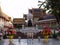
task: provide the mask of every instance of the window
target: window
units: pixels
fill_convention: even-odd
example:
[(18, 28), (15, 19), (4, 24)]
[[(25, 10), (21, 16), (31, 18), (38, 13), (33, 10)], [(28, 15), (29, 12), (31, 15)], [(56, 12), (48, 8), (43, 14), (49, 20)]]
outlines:
[(34, 9), (34, 12), (39, 13), (40, 11), (40, 9)]

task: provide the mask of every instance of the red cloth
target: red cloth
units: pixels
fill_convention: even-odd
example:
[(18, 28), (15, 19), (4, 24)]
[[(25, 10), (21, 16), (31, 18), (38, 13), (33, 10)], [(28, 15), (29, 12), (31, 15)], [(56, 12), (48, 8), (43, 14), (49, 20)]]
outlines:
[(45, 27), (43, 30), (44, 33), (49, 33), (50, 35), (51, 31), (49, 27)]
[(6, 30), (6, 34), (8, 34), (13, 33), (11, 34), (16, 34), (16, 31), (14, 30)]
[(12, 34), (16, 34), (16, 31), (14, 30), (12, 30)]

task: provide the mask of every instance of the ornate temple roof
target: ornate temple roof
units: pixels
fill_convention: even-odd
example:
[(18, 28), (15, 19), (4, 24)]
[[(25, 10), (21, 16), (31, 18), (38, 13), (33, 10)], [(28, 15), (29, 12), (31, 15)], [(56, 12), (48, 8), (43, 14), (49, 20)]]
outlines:
[(54, 15), (48, 15), (44, 16), (38, 19), (38, 21), (41, 20), (52, 19), (56, 19)]

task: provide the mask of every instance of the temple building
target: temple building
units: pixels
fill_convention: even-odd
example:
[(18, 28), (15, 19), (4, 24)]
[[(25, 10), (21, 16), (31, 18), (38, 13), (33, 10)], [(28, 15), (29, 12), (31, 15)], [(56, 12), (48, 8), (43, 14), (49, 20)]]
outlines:
[(13, 24), (15, 28), (22, 28), (23, 25), (25, 25), (25, 19), (21, 18), (14, 18), (13, 20)]
[[(42, 9), (39, 9), (39, 8), (33, 8), (28, 10), (28, 14), (23, 14), (23, 18), (15, 18), (13, 19), (13, 24), (17, 32), (20, 32), (20, 34), (23, 33), (25, 36), (20, 35), (21, 37), (26, 38), (30, 36), (32, 36), (32, 39), (34, 37), (34, 38), (37, 38), (39, 36), (38, 34), (40, 34), (40, 31), (43, 31), (44, 26), (48, 26), (51, 30), (57, 27), (58, 24), (57, 23), (55, 16), (51, 14), (48, 14), (45, 12), (45, 10)], [(26, 36), (28, 36), (26, 37)]]
[(46, 15), (45, 11), (42, 9), (37, 8), (33, 8), (28, 10), (29, 14), (24, 14), (23, 17), (23, 19), (24, 17), (27, 21), (29, 17), (30, 18), (31, 17), (33, 25), (34, 26), (35, 26), (35, 22), (40, 18), (45, 15)]
[(33, 17), (33, 21), (35, 22), (36, 21), (41, 17), (45, 15), (46, 15), (46, 14), (43, 9), (35, 8), (31, 8), (33, 9), (29, 9), (29, 13), (32, 13)]
[(1, 6), (0, 9), (0, 28), (3, 28), (4, 31), (6, 27), (7, 29), (10, 25), (14, 25), (12, 23), (11, 17), (6, 14), (2, 11)]
[[(43, 27), (45, 24), (52, 28), (54, 28), (58, 25), (56, 21), (56, 17), (55, 19), (54, 15), (50, 14), (47, 14), (45, 11), (45, 10), (37, 8), (33, 8), (28, 10), (28, 14), (23, 14), (23, 18), (22, 19), (20, 18), (15, 18), (13, 19), (14, 25), (19, 25), (22, 27), (23, 24), (25, 28), (26, 27), (29, 27), (30, 24), (30, 26), (35, 27), (37, 26), (39, 28), (43, 28)], [(29, 25), (27, 24), (29, 23)], [(20, 26), (18, 26), (18, 27), (19, 27)]]
[[(28, 10), (28, 14), (23, 14), (23, 18), (14, 18), (13, 20), (13, 24), (17, 31), (18, 33), (19, 31), (23, 33), (28, 32), (35, 32), (36, 34), (36, 30), (38, 33), (39, 31), (40, 30), (37, 31), (37, 28), (38, 26), (36, 22), (38, 21), (38, 19), (47, 14), (45, 12), (43, 9), (35, 8), (30, 9)], [(29, 30), (31, 31), (28, 31)]]
[(50, 14), (51, 15), (46, 15), (41, 18), (40, 17), (36, 23), (38, 26), (38, 28), (43, 28), (43, 26), (47, 26), (51, 28), (56, 28), (58, 24), (56, 20), (55, 16)]

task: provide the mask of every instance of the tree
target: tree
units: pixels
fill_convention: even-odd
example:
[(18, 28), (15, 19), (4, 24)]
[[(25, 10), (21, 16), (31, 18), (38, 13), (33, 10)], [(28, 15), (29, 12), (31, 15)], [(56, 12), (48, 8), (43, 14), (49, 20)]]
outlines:
[(39, 4), (39, 8), (41, 8), (43, 6), (46, 11), (48, 11), (48, 13), (50, 13), (54, 15), (55, 16), (58, 23), (60, 26), (60, 0), (45, 0), (44, 2), (38, 1), (38, 2), (42, 4)]

